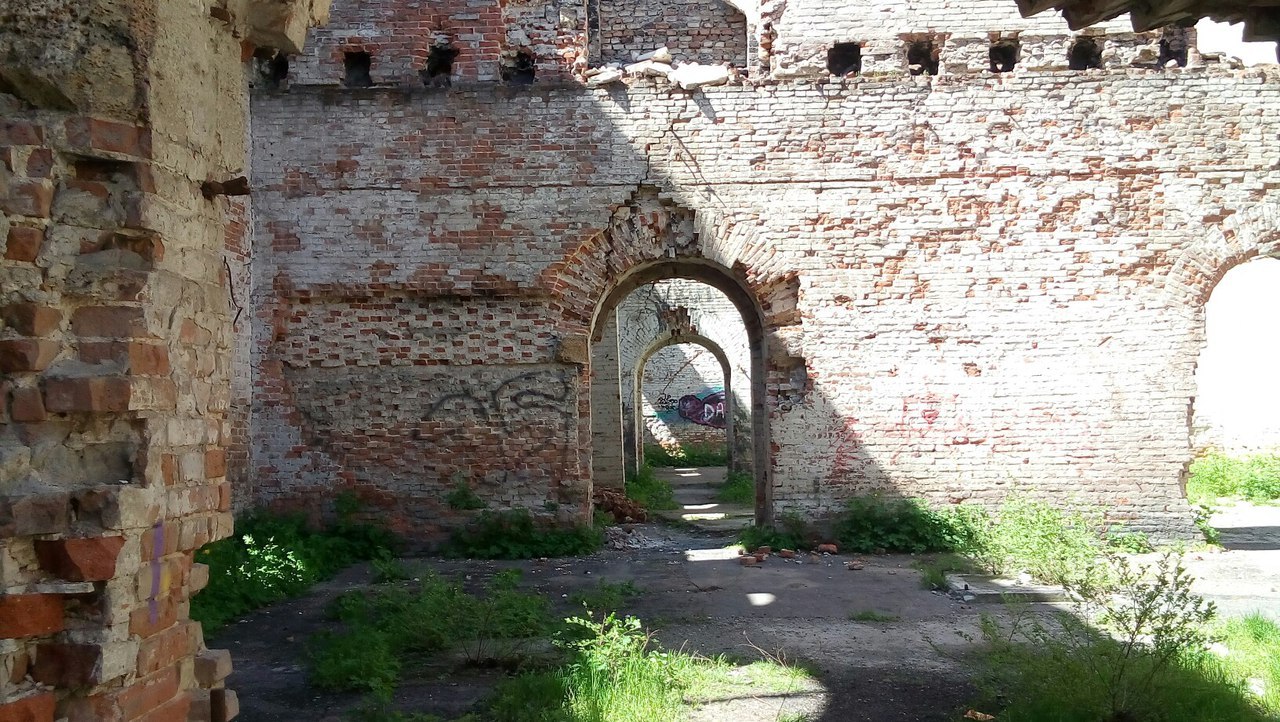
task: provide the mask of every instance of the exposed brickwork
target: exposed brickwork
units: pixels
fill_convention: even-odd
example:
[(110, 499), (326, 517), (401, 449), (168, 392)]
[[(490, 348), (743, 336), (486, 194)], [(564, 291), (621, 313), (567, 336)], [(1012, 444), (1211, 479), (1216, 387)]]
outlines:
[[(195, 549), (232, 531), (225, 454), (231, 315), (221, 247), (237, 217), (225, 200), (201, 195), (203, 181), (228, 179), (245, 168), (247, 99), (241, 41), (296, 49), (308, 25), (325, 14), (326, 0), (248, 1), (211, 14), (208, 5), (149, 0), (100, 0), (79, 4), (34, 0), (7, 9), (0, 39), (0, 231), (0, 515), (0, 639), (4, 640), (0, 681), (0, 719), (16, 722), (127, 722), (141, 720), (186, 722), (193, 694), (235, 700), (221, 688), (225, 674), (194, 678), (190, 671), (204, 644), (199, 626), (187, 619), (190, 595), (208, 576), (193, 582), (190, 570)], [(221, 705), (224, 720), (235, 705)]]
[[(995, 498), (1018, 486), (1055, 498), (1096, 500), (1147, 529), (1181, 532), (1189, 527), (1178, 484), (1190, 454), (1186, 426), (1201, 308), (1174, 287), (1187, 254), (1231, 217), (1259, 206), (1279, 179), (1265, 160), (1274, 138), (1275, 72), (1214, 67), (1171, 71), (1130, 67), (1117, 55), (1103, 71), (1036, 70), (1028, 58), (1058, 56), (1024, 44), (1024, 61), (1009, 75), (951, 67), (939, 79), (911, 78), (900, 64), (887, 76), (816, 85), (785, 80), (683, 93), (660, 82), (629, 80), (624, 104), (602, 90), (456, 88), (446, 97), (304, 89), (257, 98), (257, 314), (260, 363), (254, 467), (266, 500), (314, 499), (317, 491), (353, 486), (433, 530), (451, 522), (437, 500), (460, 474), (500, 504), (564, 502), (587, 476), (587, 377), (557, 358), (559, 346), (588, 331), (595, 302), (631, 268), (656, 258), (708, 258), (736, 271), (766, 320), (770, 470), (779, 509), (831, 510), (848, 494), (887, 488), (940, 501)], [(792, 57), (820, 34), (782, 23), (771, 47)], [(540, 446), (536, 456), (512, 456), (511, 430), (529, 427)], [(517, 339), (542, 332), (525, 347), (488, 343), (505, 318)], [(1063, 46), (1071, 39), (1049, 22), (1022, 20)], [(444, 345), (428, 324), (467, 319)], [(437, 424), (444, 408), (462, 423)], [(662, 186), (668, 201), (638, 187)], [(1007, 12), (983, 27), (1000, 31)]]
[(597, 4), (600, 30), (598, 38), (601, 62), (632, 63), (638, 54), (666, 46), (678, 61), (712, 64), (728, 63), (741, 67), (749, 65), (747, 20), (741, 11), (722, 0), (603, 0)]

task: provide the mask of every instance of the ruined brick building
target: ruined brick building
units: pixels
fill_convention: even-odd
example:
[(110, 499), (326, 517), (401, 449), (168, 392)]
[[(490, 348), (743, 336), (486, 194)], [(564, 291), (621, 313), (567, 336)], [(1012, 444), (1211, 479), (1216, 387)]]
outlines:
[[(618, 408), (634, 368), (618, 365), (619, 307), (628, 292), (653, 280), (693, 279), (717, 288), (740, 312), (746, 350), (740, 387), (762, 521), (786, 511), (829, 513), (851, 495), (878, 491), (947, 502), (996, 499), (1014, 490), (1104, 504), (1116, 518), (1153, 532), (1184, 533), (1190, 518), (1179, 486), (1191, 454), (1189, 427), (1204, 300), (1223, 271), (1255, 255), (1276, 252), (1277, 70), (1241, 69), (1198, 55), (1192, 32), (1175, 28), (1139, 33), (1116, 21), (1073, 34), (1059, 17), (1020, 18), (1012, 4), (784, 2), (416, 2), (412, 0), (339, 0), (302, 55), (262, 62), (252, 104), (254, 198), (238, 290), (246, 309), (237, 330), (244, 368), (233, 407), (242, 410), (232, 472), (246, 500), (317, 505), (337, 489), (354, 489), (403, 530), (430, 540), (466, 518), (442, 499), (459, 482), (499, 507), (521, 506), (566, 520), (584, 517), (591, 483), (620, 485), (624, 453)], [(662, 63), (600, 72), (662, 46), (680, 61), (732, 66), (721, 84), (689, 88)]]
[[(232, 499), (318, 506), (337, 489), (354, 489), (405, 531), (429, 539), (462, 519), (439, 499), (460, 478), (492, 502), (582, 518), (599, 448), (623, 467), (622, 430), (592, 398), (610, 393), (609, 370), (593, 358), (622, 358), (624, 333), (608, 334), (629, 292), (654, 281), (691, 278), (716, 287), (741, 314), (751, 467), (758, 478), (761, 519), (788, 509), (829, 511), (845, 496), (875, 489), (937, 500), (992, 498), (1019, 485), (1052, 498), (1097, 500), (1148, 528), (1178, 533), (1187, 522), (1178, 484), (1189, 456), (1188, 425), (1204, 300), (1227, 268), (1277, 251), (1277, 72), (1203, 62), (1185, 36), (1102, 25), (1079, 40), (1054, 18), (1018, 19), (1003, 2), (847, 5), (833, 2), (715, 3), (338, 1), (331, 24), (302, 45), (308, 26), (327, 19), (327, 0), (0, 0), (0, 720), (227, 720), (236, 713), (226, 652), (208, 651), (186, 605), (208, 576), (195, 550), (230, 533)], [(677, 59), (732, 64), (733, 74), (690, 66), (678, 88), (652, 63), (636, 78), (588, 71), (665, 43)], [(247, 103), (245, 70), (256, 55), (254, 102)], [(1258, 27), (1275, 29), (1274, 10), (1263, 9)], [(1180, 2), (1169, 20), (1202, 8)]]

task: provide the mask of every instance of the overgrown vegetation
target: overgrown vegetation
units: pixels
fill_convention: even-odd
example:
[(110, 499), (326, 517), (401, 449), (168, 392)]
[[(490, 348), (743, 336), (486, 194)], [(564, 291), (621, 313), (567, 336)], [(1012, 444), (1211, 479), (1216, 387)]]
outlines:
[(850, 614), (849, 619), (856, 622), (877, 623), (888, 623), (900, 621), (899, 615), (884, 613), (874, 610), (860, 610)]
[(997, 719), (1010, 722), (1243, 722), (1268, 719), (1260, 701), (1246, 690), (1242, 676), (1208, 651), (1208, 626), (1215, 613), (1214, 606), (1190, 593), (1190, 579), (1174, 554), (1166, 554), (1155, 566), (1135, 566), (1120, 556), (1108, 555), (1104, 573), (1090, 576), (1082, 583), (1068, 585), (1078, 600), (1074, 613), (1059, 613), (1051, 623), (1031, 613), (1019, 614), (1006, 626), (987, 616), (983, 621), (983, 633), (990, 647), (984, 656), (986, 697), (977, 707), (997, 711)]
[(802, 550), (813, 549), (819, 542), (811, 533), (805, 520), (794, 512), (783, 514), (777, 526), (760, 526), (750, 525), (742, 529), (738, 535), (738, 541), (746, 550), (753, 550), (763, 546), (769, 546), (776, 550), (781, 549)]
[(753, 477), (749, 472), (732, 470), (727, 472), (725, 481), (718, 489), (716, 493), (717, 501), (728, 504), (753, 505), (755, 501), (755, 482)]
[(583, 525), (565, 527), (542, 522), (536, 519), (524, 508), (502, 511), (483, 511), (471, 524), (455, 533), (442, 551), (448, 556), (460, 558), (495, 559), (518, 559), (571, 556), (593, 553), (603, 545), (602, 528)]
[(644, 464), (654, 467), (706, 467), (725, 466), (728, 462), (727, 448), (722, 444), (684, 444), (670, 448), (655, 444), (644, 446)]
[(317, 582), (331, 577), (338, 571), (358, 561), (390, 556), (398, 547), (398, 539), (386, 529), (353, 520), (359, 505), (353, 495), (340, 496), (336, 502), (337, 522), (322, 529), (312, 529), (301, 515), (288, 516), (256, 512), (237, 519), (235, 535), (205, 546), (197, 555), (197, 561), (209, 565), (210, 578), (207, 587), (191, 601), (191, 618), (202, 623), (206, 632), (212, 631), (255, 609), (302, 593)]
[(453, 490), (445, 496), (445, 502), (450, 508), (458, 510), (477, 510), (486, 508), (487, 504), (477, 495), (464, 479), (458, 479)]
[(646, 463), (640, 467), (639, 471), (629, 473), (626, 481), (625, 492), (627, 497), (639, 503), (649, 510), (661, 510), (674, 509), (679, 507), (674, 497), (672, 487), (669, 482), (656, 476), (652, 466)]
[(334, 600), (329, 609), (330, 617), (342, 623), (342, 630), (321, 632), (310, 640), (310, 679), (316, 687), (338, 691), (365, 691), (384, 699), (389, 697), (398, 683), (403, 667), (447, 650), (459, 651), (472, 664), (517, 664), (531, 639), (546, 635), (552, 627), (549, 602), (543, 597), (517, 590), (520, 573), (514, 569), (497, 574), (482, 595), (467, 593), (459, 584), (427, 574), (413, 587), (391, 586), (347, 592)]
[[(1093, 562), (1104, 548), (1101, 520), (1073, 510), (1017, 496), (1008, 498), (995, 515), (977, 504), (961, 504), (935, 510), (919, 500), (868, 496), (851, 499), (835, 524), (835, 537), (842, 550), (858, 553), (903, 552), (907, 553), (948, 552), (963, 555), (990, 573), (1027, 574), (1046, 582), (1057, 583), (1077, 582), (1094, 568)], [(1123, 543), (1137, 544), (1137, 537), (1127, 537)], [(947, 573), (939, 570), (934, 577)]]
[(601, 580), (590, 590), (575, 593), (569, 596), (569, 602), (576, 607), (583, 607), (589, 612), (605, 613), (619, 611), (626, 601), (641, 594), (641, 590), (631, 580), (618, 583)]
[(1265, 708), (1274, 718), (1280, 719), (1280, 623), (1257, 612), (1248, 615), (1227, 620), (1219, 628), (1220, 642), (1227, 651), (1223, 663), (1252, 690), (1259, 691)]
[(1270, 453), (1236, 457), (1213, 451), (1200, 456), (1191, 464), (1187, 488), (1188, 499), (1193, 503), (1211, 502), (1221, 497), (1241, 497), (1254, 501), (1270, 501), (1280, 499), (1280, 454)]
[(686, 718), (691, 705), (714, 699), (731, 699), (747, 694), (787, 694), (810, 682), (810, 677), (802, 670), (773, 659), (738, 666), (721, 657), (712, 659), (660, 649), (643, 629), (639, 619), (608, 614), (602, 618), (574, 617), (566, 620), (566, 628), (557, 643), (569, 660), (555, 671), (519, 676), (500, 687), (484, 718), (496, 722), (675, 722)]

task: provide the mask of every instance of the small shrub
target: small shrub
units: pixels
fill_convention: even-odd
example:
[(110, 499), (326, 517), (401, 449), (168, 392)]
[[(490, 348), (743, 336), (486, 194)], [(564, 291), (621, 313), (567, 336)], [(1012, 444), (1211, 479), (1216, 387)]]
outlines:
[(446, 555), (457, 558), (498, 559), (520, 559), (571, 556), (589, 554), (599, 549), (603, 543), (603, 532), (598, 528), (588, 526), (558, 527), (536, 521), (525, 508), (498, 512), (485, 511), (469, 526), (455, 533), (443, 550)]
[(719, 444), (686, 444), (670, 448), (659, 445), (646, 445), (644, 449), (644, 461), (646, 465), (657, 467), (708, 467), (725, 466), (728, 462), (727, 447)]
[(970, 554), (992, 572), (1007, 574), (1025, 572), (1042, 581), (1070, 586), (1084, 584), (1098, 569), (1096, 561), (1102, 550), (1099, 522), (1078, 511), (1066, 510), (1047, 503), (1013, 496), (1002, 505), (998, 518), (990, 527), (985, 539)]
[(849, 620), (857, 622), (880, 623), (888, 623), (900, 621), (900, 617), (897, 615), (883, 613), (873, 610), (863, 610), (849, 614)]
[(754, 478), (749, 472), (739, 471), (728, 471), (724, 484), (719, 487), (716, 494), (717, 501), (729, 504), (754, 505), (756, 492)]
[(739, 543), (747, 550), (755, 550), (762, 546), (768, 546), (774, 549), (807, 549), (814, 548), (802, 536), (770, 526), (763, 526), (749, 525), (740, 531), (737, 538)]
[(445, 502), (451, 508), (457, 510), (477, 510), (486, 508), (487, 504), (482, 500), (462, 478), (456, 481), (454, 490), (445, 495)]
[(1215, 613), (1214, 606), (1190, 594), (1191, 579), (1173, 555), (1167, 555), (1152, 567), (1134, 567), (1121, 557), (1108, 557), (1108, 573), (1094, 578), (1089, 584), (1071, 587), (1080, 600), (1074, 614), (1061, 613), (1052, 624), (1030, 614), (1018, 616), (1010, 627), (1003, 627), (988, 616), (982, 620), (983, 634), (989, 644), (984, 681), (988, 697), (978, 708), (1002, 708), (996, 717), (1008, 722), (1246, 722), (1266, 719), (1221, 662), (1206, 653), (1206, 625)]
[(569, 601), (572, 605), (585, 608), (590, 612), (598, 612), (602, 613), (618, 611), (627, 600), (641, 594), (641, 590), (631, 581), (616, 583), (600, 580), (594, 589), (570, 595)]
[(1154, 547), (1145, 533), (1141, 532), (1126, 532), (1119, 526), (1108, 529), (1105, 540), (1106, 546), (1110, 549), (1127, 553), (1138, 554), (1148, 553), (1154, 551)]
[(674, 497), (672, 486), (668, 481), (658, 478), (654, 472), (652, 467), (646, 464), (640, 467), (639, 471), (630, 475), (626, 482), (625, 492), (627, 497), (639, 503), (649, 510), (661, 510), (674, 509), (679, 507)]
[(401, 663), (393, 652), (393, 647), (388, 635), (368, 627), (362, 626), (339, 632), (324, 631), (312, 639), (310, 655), (310, 679), (312, 684), (322, 689), (337, 691), (364, 691), (384, 696), (392, 694), (399, 679)]
[(1190, 467), (1187, 488), (1188, 499), (1193, 503), (1209, 502), (1222, 497), (1241, 497), (1256, 501), (1266, 501), (1280, 499), (1280, 454), (1258, 454), (1241, 457), (1234, 457), (1218, 452), (1209, 452), (1195, 459)]
[(191, 618), (202, 623), (208, 633), (255, 609), (300, 594), (315, 583), (360, 560), (390, 555), (398, 546), (398, 541), (388, 530), (352, 521), (353, 503), (346, 497), (339, 497), (337, 505), (339, 521), (324, 530), (311, 530), (303, 517), (274, 515), (261, 512), (249, 514), (237, 520), (235, 535), (206, 546), (198, 552), (196, 560), (210, 567), (210, 579), (206, 589), (191, 600)]
[(943, 517), (916, 499), (892, 499), (878, 496), (850, 498), (844, 512), (836, 522), (835, 535), (843, 550), (857, 553), (888, 552), (900, 552), (915, 553), (946, 550), (950, 548)]

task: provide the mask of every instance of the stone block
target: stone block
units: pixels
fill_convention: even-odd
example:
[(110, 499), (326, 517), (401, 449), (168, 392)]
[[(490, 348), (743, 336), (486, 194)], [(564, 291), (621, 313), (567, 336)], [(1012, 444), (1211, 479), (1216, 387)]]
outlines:
[(10, 119), (0, 121), (0, 146), (31, 146), (42, 145), (44, 141), (44, 135), (43, 128), (38, 124), (22, 120)]
[(8, 373), (42, 371), (48, 368), (57, 355), (61, 347), (58, 342), (41, 339), (22, 338), (0, 340), (0, 373)]
[(26, 216), (36, 218), (49, 218), (51, 211), (53, 196), (53, 184), (47, 179), (12, 179), (6, 188), (0, 184), (0, 210), (10, 215)]
[(117, 557), (124, 544), (124, 536), (106, 536), (101, 537), (55, 540), (36, 540), (34, 544), (37, 557), (45, 570), (63, 579), (71, 581), (104, 581), (112, 578), (115, 574)]
[(0, 639), (10, 639), (43, 636), (60, 632), (64, 627), (64, 603), (62, 597), (41, 594), (0, 595)]
[(46, 493), (0, 497), (0, 537), (25, 536), (40, 534), (56, 534), (66, 531), (70, 522), (69, 507), (70, 495), (64, 492), (50, 492)]
[(83, 342), (79, 344), (80, 360), (90, 364), (113, 363), (117, 365), (123, 370), (135, 375), (167, 375), (170, 371), (168, 350), (163, 344), (111, 341), (109, 342)]
[(149, 336), (143, 308), (130, 306), (88, 306), (77, 309), (72, 316), (72, 330), (81, 337), (120, 338), (145, 338)]
[(219, 448), (207, 450), (204, 455), (204, 476), (211, 479), (226, 477), (226, 453), (225, 449)]
[(148, 675), (172, 665), (193, 651), (192, 640), (187, 628), (188, 624), (177, 624), (171, 628), (142, 641), (137, 652), (137, 674)]
[(198, 684), (203, 687), (213, 687), (229, 676), (232, 671), (232, 659), (229, 650), (203, 650), (195, 656), (195, 675)]
[(0, 703), (0, 722), (54, 722), (55, 717), (56, 697), (53, 692), (38, 692), (16, 700)]
[(100, 678), (102, 650), (98, 645), (57, 643), (50, 642), (39, 645), (36, 650), (35, 660), (32, 669), (32, 677), (40, 683), (56, 687), (73, 688), (92, 686), (102, 682)]
[(120, 412), (129, 410), (132, 394), (131, 379), (122, 377), (88, 377), (86, 378), (53, 378), (46, 381), (45, 396), (45, 405), (48, 410), (58, 413), (87, 413)]
[(68, 141), (71, 145), (87, 150), (125, 155), (144, 159), (151, 155), (151, 132), (149, 128), (95, 118), (77, 117), (68, 120), (65, 125)]
[(9, 413), (14, 422), (27, 423), (44, 421), (48, 416), (43, 401), (43, 396), (38, 388), (20, 388), (14, 390), (12, 396), (12, 405)]
[(62, 318), (62, 313), (58, 309), (31, 303), (20, 303), (6, 306), (0, 310), (0, 319), (21, 336), (37, 337), (46, 336), (57, 330)]
[(210, 572), (208, 565), (200, 563), (196, 563), (191, 566), (188, 589), (189, 593), (193, 595), (204, 589), (208, 585)]
[(44, 241), (45, 234), (42, 229), (23, 226), (12, 226), (8, 231), (5, 259), (14, 261), (33, 262), (37, 259)]
[(234, 691), (226, 689), (212, 689), (210, 693), (211, 722), (226, 722), (238, 716), (240, 710), (237, 696)]

